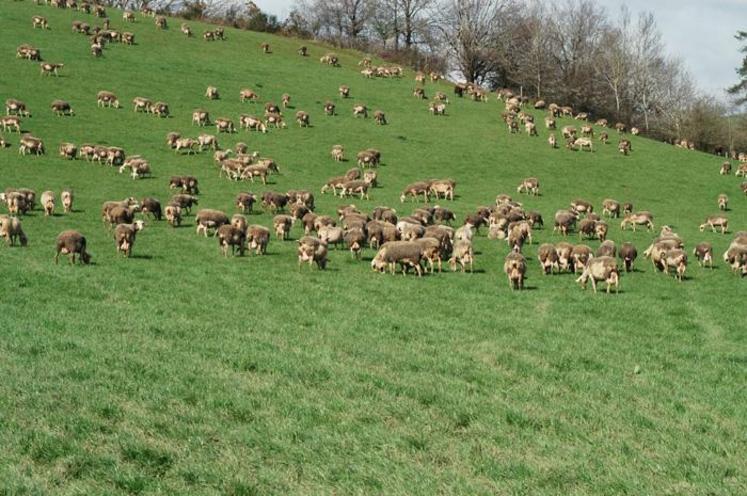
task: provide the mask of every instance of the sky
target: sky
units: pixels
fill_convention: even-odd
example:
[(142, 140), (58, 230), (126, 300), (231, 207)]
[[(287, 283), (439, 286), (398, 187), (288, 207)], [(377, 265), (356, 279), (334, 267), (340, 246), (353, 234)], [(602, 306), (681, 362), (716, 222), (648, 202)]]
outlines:
[[(747, 30), (747, 0), (596, 0), (599, 4), (605, 7), (612, 18), (616, 18), (621, 5), (627, 4), (634, 17), (641, 11), (649, 11), (653, 12), (662, 35), (662, 39), (669, 53), (681, 59), (696, 82), (698, 88), (707, 93), (719, 97), (724, 97), (724, 88), (736, 83), (739, 79), (734, 69), (741, 64), (742, 56), (738, 51), (739, 43), (733, 38), (738, 30)], [(295, 0), (255, 0), (258, 6), (263, 10), (285, 19)]]

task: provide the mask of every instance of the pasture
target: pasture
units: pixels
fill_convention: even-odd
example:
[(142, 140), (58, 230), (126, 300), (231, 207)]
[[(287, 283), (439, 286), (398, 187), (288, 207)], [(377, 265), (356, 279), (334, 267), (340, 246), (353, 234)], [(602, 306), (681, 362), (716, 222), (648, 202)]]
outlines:
[[(226, 41), (204, 42), (200, 35), (207, 26), (190, 22), (196, 37), (184, 38), (176, 18), (161, 32), (142, 14), (125, 27), (120, 11), (110, 10), (113, 28), (133, 31), (136, 45), (109, 44), (100, 58), (91, 57), (87, 36), (70, 32), (73, 19), (101, 24), (93, 15), (4, 0), (0, 8), (0, 98), (25, 100), (32, 114), (21, 126), (46, 142), (46, 156), (19, 156), (17, 133), (3, 132), (10, 146), (0, 151), (0, 189), (75, 190), (75, 211), (46, 218), (39, 209), (22, 217), (28, 248), (0, 246), (0, 443), (0, 494), (601, 494), (734, 495), (747, 493), (745, 282), (720, 259), (736, 231), (747, 229), (747, 198), (738, 190), (742, 179), (717, 174), (722, 159), (633, 136), (631, 156), (618, 154), (614, 129), (609, 146), (594, 142), (594, 153), (549, 148), (541, 112), (536, 112), (540, 137), (507, 133), (494, 94), (486, 104), (454, 97), (448, 84), (425, 84), (426, 96), (440, 89), (451, 97), (446, 116), (430, 116), (427, 101), (414, 98), (412, 70), (399, 79), (365, 78), (358, 73), (359, 53), (339, 51), (341, 68), (318, 63), (329, 48), (297, 40), (226, 29)], [(303, 230), (296, 224), (288, 241), (271, 239), (266, 256), (222, 257), (215, 239), (196, 235), (192, 215), (178, 228), (148, 219), (129, 259), (116, 254), (110, 231), (100, 221), (103, 201), (154, 196), (166, 205), (170, 175), (195, 175), (200, 181), (199, 207), (234, 213), (236, 193), (308, 189), (316, 194), (316, 212), (332, 215), (340, 204), (353, 203), (366, 212), (384, 204), (406, 214), (417, 205), (398, 201), (402, 188), (412, 181), (448, 177), (457, 181), (455, 201), (438, 201), (458, 214), (456, 226), (480, 205), (492, 205), (498, 193), (507, 193), (544, 216), (545, 224), (524, 249), (529, 265), (526, 291), (511, 291), (502, 270), (507, 243), (485, 238), (486, 228), (475, 239), (475, 272), (430, 274), (423, 278), (373, 273), (369, 263), (376, 251), (368, 248), (359, 262), (348, 251), (331, 249), (327, 271), (297, 267), (296, 242)], [(597, 211), (608, 196), (655, 214), (656, 232), (620, 230), (619, 221), (610, 221), (610, 240), (633, 242), (641, 254), (666, 223), (684, 238), (688, 254), (700, 240), (714, 243), (715, 269), (701, 269), (691, 255), (684, 283), (662, 274), (640, 256), (634, 272), (622, 274), (619, 295), (580, 289), (573, 274), (542, 275), (535, 256), (538, 243), (561, 241), (552, 231), (552, 214), (575, 198), (591, 200)], [(178, 155), (164, 143), (168, 131), (194, 137), (204, 131), (190, 124), (193, 109), (205, 108), (213, 118), (262, 113), (265, 101), (279, 102), (283, 92), (292, 96), (287, 129), (217, 135), (223, 149), (242, 142), (280, 165), (267, 186), (219, 178), (211, 152)], [(354, 166), (355, 152), (372, 146), (383, 152), (378, 184), (368, 200), (344, 200), (318, 192), (326, 180)], [(57, 157), (56, 148), (63, 141), (119, 146), (150, 161), (153, 177), (135, 180), (105, 165)], [(83, 266), (53, 263), (55, 236), (67, 228), (85, 233), (94, 264)], [(16, 58), (14, 49), (23, 42), (39, 47), (44, 61), (65, 63), (58, 77), (40, 75), (38, 63)], [(718, 194), (730, 195), (729, 234), (698, 231), (705, 217), (718, 212)], [(130, 101), (138, 95), (169, 103), (172, 116), (164, 118), (133, 112)], [(356, 102), (387, 112), (387, 126), (351, 116)], [(527, 175), (540, 178), (543, 193), (536, 198), (516, 194), (516, 186)], [(97, 108), (97, 91), (116, 92), (124, 108)], [(71, 102), (75, 116), (56, 117), (48, 106), (57, 97)], [(328, 154), (333, 144), (343, 144), (350, 162), (336, 163)], [(257, 103), (239, 103), (239, 89), (252, 87), (261, 97)], [(298, 128), (292, 117), (298, 109), (310, 112), (311, 128)], [(272, 214), (258, 207), (248, 221), (271, 226)], [(31, 15), (47, 16), (50, 30), (32, 29)], [(321, 108), (328, 98), (337, 104), (337, 116), (326, 117)], [(210, 84), (220, 89), (220, 100), (207, 100), (203, 95)], [(350, 85), (351, 99), (339, 98), (338, 85)], [(301, 43), (309, 46), (309, 58), (295, 53)], [(271, 54), (262, 54), (262, 42), (270, 42)]]

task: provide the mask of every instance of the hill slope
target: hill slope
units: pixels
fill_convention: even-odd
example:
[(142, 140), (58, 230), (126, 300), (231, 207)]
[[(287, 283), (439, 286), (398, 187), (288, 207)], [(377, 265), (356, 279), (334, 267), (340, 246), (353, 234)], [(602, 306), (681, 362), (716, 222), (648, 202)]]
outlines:
[[(22, 126), (47, 143), (46, 157), (18, 156), (18, 135), (3, 133), (12, 146), (0, 151), (0, 187), (29, 187), (40, 191), (76, 190), (75, 212), (46, 219), (38, 210), (22, 218), (30, 243), (27, 248), (0, 248), (1, 412), (0, 488), (7, 494), (306, 494), (310, 493), (465, 494), (739, 494), (747, 491), (745, 374), (744, 283), (719, 260), (714, 270), (699, 269), (693, 260), (682, 285), (639, 259), (637, 272), (623, 275), (620, 295), (595, 295), (578, 287), (572, 274), (542, 276), (535, 257), (537, 243), (525, 247), (529, 265), (528, 291), (511, 293), (501, 270), (507, 244), (478, 236), (475, 274), (441, 274), (420, 278), (372, 274), (369, 248), (361, 262), (332, 249), (328, 271), (297, 269), (294, 241), (271, 241), (267, 256), (222, 258), (214, 239), (195, 235), (191, 217), (178, 230), (151, 220), (139, 237), (131, 260), (116, 256), (110, 232), (102, 227), (99, 212), (104, 200), (150, 196), (169, 200), (168, 176), (191, 173), (200, 179), (200, 206), (233, 212), (237, 192), (317, 188), (354, 164), (331, 161), (330, 146), (343, 143), (349, 155), (369, 146), (383, 151), (379, 185), (368, 200), (354, 202), (366, 211), (389, 204), (405, 215), (412, 206), (398, 204), (402, 187), (414, 180), (451, 176), (459, 184), (452, 208), (460, 219), (532, 175), (541, 178), (543, 195), (524, 201), (550, 224), (554, 212), (579, 196), (598, 205), (609, 196), (655, 213), (657, 225), (671, 224), (691, 248), (701, 240), (712, 241), (719, 258), (732, 237), (698, 232), (697, 226), (716, 209), (716, 196), (723, 191), (732, 197), (731, 232), (747, 228), (747, 206), (734, 177), (717, 176), (718, 159), (633, 137), (633, 155), (623, 158), (611, 144), (586, 153), (549, 149), (544, 129), (538, 138), (508, 134), (500, 121), (501, 105), (453, 99), (444, 118), (429, 116), (426, 102), (412, 98), (413, 78), (366, 80), (357, 71), (358, 53), (340, 53), (341, 69), (318, 64), (326, 49), (309, 43), (310, 57), (297, 56), (298, 41), (229, 29), (225, 43), (183, 38), (175, 18), (167, 31), (156, 31), (152, 19), (140, 16), (126, 28), (136, 34), (136, 46), (110, 45), (100, 60), (90, 56), (88, 39), (69, 30), (74, 19), (97, 24), (91, 15), (19, 2), (3, 2), (0, 11), (0, 97), (25, 100), (33, 114)], [(167, 131), (195, 137), (201, 131), (189, 124), (193, 108), (206, 108), (213, 117), (261, 113), (264, 102), (288, 92), (294, 109), (311, 113), (312, 127), (218, 136), (224, 149), (243, 141), (281, 166), (269, 185), (238, 183), (219, 178), (210, 153), (178, 156), (164, 142)], [(152, 162), (153, 178), (134, 181), (109, 167), (58, 158), (54, 151), (61, 141), (119, 146)], [(52, 263), (55, 236), (66, 228), (85, 232), (96, 264), (82, 267)], [(15, 58), (15, 47), (24, 42), (40, 48), (45, 61), (65, 63), (60, 77), (41, 77), (36, 63)], [(173, 116), (165, 120), (133, 112), (128, 102), (137, 95), (168, 102)], [(634, 242), (641, 253), (655, 235), (621, 230), (611, 221), (611, 239)], [(351, 117), (353, 103), (386, 111), (389, 125)], [(94, 95), (104, 89), (117, 93), (123, 109), (97, 109)], [(56, 118), (47, 107), (55, 97), (70, 101), (77, 115)], [(317, 194), (317, 212), (333, 215), (339, 199)], [(246, 86), (260, 93), (260, 103), (239, 103), (238, 91)], [(49, 17), (51, 30), (32, 30), (30, 19), (35, 13)], [(217, 85), (223, 98), (211, 102), (202, 97), (207, 85)], [(547, 226), (535, 232), (536, 241), (560, 241)], [(321, 106), (328, 99), (337, 103), (338, 116), (324, 117)], [(272, 215), (259, 211), (249, 221), (270, 226)], [(352, 99), (336, 96), (339, 84), (350, 84)], [(111, 11), (113, 28), (123, 28), (120, 12)], [(258, 46), (269, 40), (273, 54), (263, 55)]]

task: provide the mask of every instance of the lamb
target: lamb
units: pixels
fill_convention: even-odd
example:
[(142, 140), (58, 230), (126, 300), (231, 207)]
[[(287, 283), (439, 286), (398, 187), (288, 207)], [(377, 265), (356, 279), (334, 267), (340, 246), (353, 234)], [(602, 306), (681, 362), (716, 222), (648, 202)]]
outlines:
[(117, 253), (123, 252), (125, 256), (129, 258), (131, 255), (137, 232), (141, 231), (144, 227), (144, 222), (141, 220), (137, 220), (129, 224), (118, 224), (115, 228), (113, 233)]
[(118, 99), (114, 93), (107, 91), (99, 91), (97, 94), (97, 107), (109, 107), (120, 108), (120, 104)]
[(2, 215), (0, 218), (0, 237), (5, 238), (7, 244), (11, 246), (15, 245), (17, 240), (23, 248), (28, 245), (28, 239), (22, 228), (20, 219), (14, 216), (8, 216)]
[(224, 224), (219, 227), (216, 232), (216, 237), (224, 257), (228, 257), (228, 248), (231, 247), (231, 254), (235, 255), (237, 248), (239, 252), (239, 256), (243, 256), (246, 246), (246, 231), (231, 224)]
[(641, 211), (641, 212), (626, 214), (621, 224), (621, 229), (625, 230), (627, 225), (631, 225), (634, 232), (636, 231), (636, 225), (646, 225), (649, 232), (654, 230), (653, 216), (650, 212), (646, 211)]
[(596, 281), (605, 281), (607, 285), (606, 292), (609, 293), (611, 286), (615, 286), (616, 293), (619, 292), (619, 270), (615, 258), (607, 256), (592, 258), (585, 267), (581, 275), (576, 281), (580, 283), (585, 290), (586, 284), (590, 279), (595, 294), (596, 292)]
[(41, 196), (41, 205), (43, 209), (45, 216), (53, 216), (55, 207), (55, 197), (54, 192), (50, 191), (44, 191)]
[(76, 114), (69, 103), (63, 100), (54, 100), (51, 104), (51, 108), (54, 113), (59, 116), (73, 116)]
[(72, 212), (74, 199), (74, 195), (72, 190), (66, 189), (61, 192), (61, 200), (63, 207), (64, 213), (68, 213)]
[(520, 253), (512, 251), (506, 256), (503, 268), (504, 272), (507, 276), (510, 288), (513, 290), (522, 290), (524, 287), (524, 282), (526, 271), (526, 258)]
[(197, 214), (195, 218), (196, 232), (198, 235), (202, 232), (206, 238), (208, 237), (210, 229), (217, 229), (221, 226), (229, 223), (229, 219), (225, 213), (221, 211), (212, 209), (201, 209)]
[(62, 254), (70, 255), (70, 263), (75, 264), (75, 255), (79, 254), (79, 264), (88, 264), (91, 260), (91, 255), (86, 251), (87, 246), (86, 239), (80, 232), (73, 230), (67, 230), (60, 233), (56, 239), (56, 254), (54, 259), (56, 264), (58, 263), (59, 255)]
[(527, 194), (531, 194), (535, 196), (539, 195), (539, 191), (540, 185), (539, 180), (535, 177), (530, 177), (522, 180), (522, 181), (517, 188), (517, 193), (526, 192)]
[[(422, 252), (422, 256), (427, 262), (430, 273), (434, 273), (435, 263), (438, 263), (439, 274), (442, 270), (442, 246), (440, 240), (430, 237), (422, 237), (412, 240), (418, 244)], [(469, 262), (469, 256), (466, 252), (462, 253), (465, 264)]]
[(560, 268), (559, 261), (560, 259), (557, 251), (554, 245), (549, 243), (544, 243), (539, 246), (538, 251), (538, 259), (545, 275), (553, 273), (555, 271), (559, 272)]
[(722, 234), (725, 234), (728, 228), (728, 220), (725, 216), (721, 215), (712, 215), (707, 218), (704, 223), (699, 226), (700, 231), (703, 232), (706, 227), (710, 227), (715, 234), (717, 228), (720, 228)]
[(395, 267), (398, 263), (402, 268), (403, 276), (406, 272), (405, 267), (411, 267), (415, 268), (417, 275), (422, 277), (422, 272), (421, 261), (423, 257), (421, 246), (418, 243), (410, 241), (391, 241), (383, 244), (371, 262), (371, 266), (374, 271), (383, 272), (388, 268), (393, 275), (395, 272)]
[(622, 259), (626, 272), (629, 272), (633, 270), (633, 264), (638, 255), (637, 250), (633, 244), (628, 242), (624, 242), (621, 246), (618, 252), (619, 257)]
[(698, 261), (700, 266), (703, 267), (707, 264), (713, 269), (713, 248), (711, 243), (706, 242), (702, 242), (694, 247), (693, 254)]

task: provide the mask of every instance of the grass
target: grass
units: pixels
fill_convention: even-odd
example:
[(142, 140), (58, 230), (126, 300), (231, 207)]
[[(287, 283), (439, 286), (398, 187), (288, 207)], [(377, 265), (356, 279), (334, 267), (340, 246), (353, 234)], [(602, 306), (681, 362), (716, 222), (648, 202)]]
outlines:
[[(196, 39), (184, 39), (175, 20), (162, 32), (141, 16), (127, 28), (136, 34), (137, 46), (110, 45), (101, 59), (91, 58), (86, 37), (70, 33), (71, 20), (97, 21), (82, 13), (6, 1), (0, 10), (0, 97), (25, 100), (33, 114), (22, 126), (46, 141), (46, 157), (17, 156), (17, 135), (4, 133), (12, 146), (0, 152), (0, 186), (76, 191), (76, 212), (45, 219), (38, 210), (22, 219), (31, 244), (26, 248), (0, 247), (0, 376), (0, 494), (607, 494), (726, 495), (747, 493), (744, 304), (745, 286), (719, 259), (715, 270), (700, 269), (692, 259), (684, 284), (657, 273), (642, 259), (636, 272), (623, 275), (620, 295), (595, 295), (578, 287), (572, 275), (542, 276), (530, 245), (528, 291), (512, 293), (501, 270), (506, 244), (478, 237), (476, 272), (415, 278), (378, 275), (343, 251), (331, 252), (329, 270), (297, 270), (294, 242), (271, 241), (267, 257), (222, 258), (215, 240), (196, 236), (191, 218), (179, 229), (148, 221), (129, 260), (116, 256), (112, 239), (98, 217), (104, 200), (153, 195), (166, 202), (170, 174), (195, 174), (201, 185), (200, 206), (233, 212), (236, 192), (317, 188), (352, 165), (334, 163), (328, 155), (332, 144), (344, 143), (349, 155), (369, 146), (383, 150), (380, 184), (361, 208), (390, 205), (405, 213), (414, 205), (399, 205), (398, 195), (408, 181), (437, 177), (456, 178), (458, 198), (450, 205), (460, 218), (504, 192), (512, 193), (521, 178), (534, 174), (542, 180), (543, 196), (521, 199), (549, 219), (576, 196), (595, 203), (609, 196), (654, 212), (656, 224), (672, 224), (691, 249), (698, 241), (711, 240), (719, 257), (732, 238), (696, 230), (706, 216), (716, 212), (716, 195), (731, 195), (730, 231), (747, 228), (747, 209), (736, 178), (718, 176), (719, 159), (633, 136), (633, 155), (621, 157), (613, 145), (597, 147), (593, 154), (549, 149), (544, 139), (508, 134), (500, 122), (501, 105), (454, 99), (445, 118), (430, 117), (425, 103), (412, 98), (412, 73), (399, 80), (365, 80), (356, 72), (359, 53), (340, 53), (342, 68), (323, 67), (317, 59), (328, 50), (312, 43), (306, 60), (294, 53), (301, 41), (230, 30), (226, 42), (205, 43), (198, 37), (204, 27), (193, 23)], [(282, 174), (266, 187), (219, 179), (209, 153), (178, 157), (164, 145), (166, 132), (199, 133), (189, 122), (193, 108), (206, 107), (213, 117), (255, 113), (288, 91), (295, 109), (311, 112), (312, 128), (219, 136), (223, 148), (241, 141), (279, 162)], [(107, 167), (57, 158), (54, 151), (59, 142), (115, 144), (149, 159), (155, 177), (135, 181)], [(86, 234), (95, 264), (82, 267), (52, 263), (55, 235), (72, 227)], [(15, 59), (15, 46), (24, 42), (39, 46), (46, 61), (66, 63), (59, 78), (40, 76), (37, 64)], [(133, 113), (128, 103), (136, 95), (169, 102), (174, 117), (163, 119)], [(350, 114), (357, 101), (387, 112), (389, 126), (379, 126)], [(624, 231), (612, 222), (611, 239), (633, 241), (641, 252), (655, 235)], [(94, 94), (103, 88), (118, 93), (124, 109), (97, 109)], [(47, 107), (55, 97), (70, 100), (77, 116), (58, 119)], [(261, 103), (239, 103), (237, 91), (246, 86), (258, 91)], [(51, 31), (31, 30), (30, 16), (37, 13), (49, 17)], [(339, 201), (317, 194), (318, 211), (332, 214)], [(338, 117), (324, 117), (321, 106), (328, 98), (338, 103)], [(202, 96), (207, 85), (217, 85), (223, 98), (210, 102)], [(534, 233), (539, 242), (560, 240), (547, 228)], [(337, 98), (338, 85), (351, 85), (351, 100)], [(269, 225), (272, 215), (258, 212), (249, 221)], [(258, 45), (269, 39), (274, 53), (263, 56)], [(121, 28), (120, 14), (113, 12), (113, 27)]]

